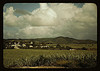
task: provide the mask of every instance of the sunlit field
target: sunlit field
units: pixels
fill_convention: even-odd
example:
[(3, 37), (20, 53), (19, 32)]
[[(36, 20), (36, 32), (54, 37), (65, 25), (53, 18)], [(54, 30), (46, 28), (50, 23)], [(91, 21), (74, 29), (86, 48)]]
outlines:
[(38, 67), (45, 66), (47, 67), (52, 66), (57, 67), (72, 68), (89, 68), (94, 67), (96, 66), (97, 56), (97, 51), (95, 50), (71, 50), (73, 51), (67, 50), (49, 50), (33, 49), (4, 49), (3, 52), (3, 61), (4, 67), (8, 68), (12, 68), (15, 67), (13, 68), (26, 67), (33, 67), (40, 66)]

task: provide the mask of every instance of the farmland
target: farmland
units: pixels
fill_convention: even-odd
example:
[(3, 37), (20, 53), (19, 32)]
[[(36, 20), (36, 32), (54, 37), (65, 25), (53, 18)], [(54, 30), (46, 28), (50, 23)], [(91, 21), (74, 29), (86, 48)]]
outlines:
[(16, 50), (16, 47), (20, 49), (40, 49), (55, 50), (71, 50), (69, 49), (83, 50), (84, 47), (86, 50), (97, 50), (97, 41), (91, 40), (81, 40), (67, 37), (63, 37), (59, 36), (61, 37), (49, 38), (44, 38), (30, 39), (4, 39), (3, 42), (4, 40), (3, 44), (3, 48), (6, 49), (14, 49), (15, 48)]
[(4, 39), (3, 50), (3, 61), (4, 67), (9, 68), (28, 68), (26, 67), (33, 68), (43, 68), (41, 67), (46, 68), (44, 67), (48, 68), (52, 68), (50, 67), (57, 68), (89, 68), (94, 67), (96, 66), (97, 58), (97, 41), (91, 40), (80, 40), (72, 38), (66, 37), (58, 37), (54, 38), (46, 38), (30, 39)]
[(97, 51), (95, 50), (72, 50), (74, 51), (66, 50), (49, 50), (33, 49), (4, 49), (3, 52), (3, 61), (4, 67), (8, 68), (17, 67), (24, 67), (24, 66), (28, 67), (43, 66), (54, 66), (58, 67), (73, 68), (82, 68), (86, 67), (84, 68), (94, 67), (96, 66), (97, 56)]

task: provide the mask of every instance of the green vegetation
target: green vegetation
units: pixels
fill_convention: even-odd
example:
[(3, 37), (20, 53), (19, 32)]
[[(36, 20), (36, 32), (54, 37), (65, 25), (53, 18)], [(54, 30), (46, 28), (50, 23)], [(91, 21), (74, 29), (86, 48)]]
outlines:
[(43, 50), (39, 49), (41, 50), (37, 49), (4, 49), (3, 52), (3, 61), (4, 67), (8, 68), (15, 67), (20, 67), (27, 66), (31, 67), (38, 66), (56, 66), (60, 67), (59, 66), (67, 68), (83, 68), (94, 67), (96, 66), (97, 56), (97, 51), (81, 50), (72, 50), (74, 51), (66, 50)]
[(92, 43), (94, 42), (90, 43), (80, 43), (82, 44), (76, 43), (78, 44), (74, 43), (69, 43), (67, 44), (63, 43), (65, 44), (59, 43), (61, 44), (49, 42), (48, 43), (43, 41), (44, 42), (40, 42), (43, 40), (40, 41), (39, 39), (39, 41), (35, 40), (29, 40), (31, 39), (27, 40), (29, 39), (25, 40), (19, 40), (15, 39), (17, 40), (4, 40), (3, 47), (5, 49), (14, 49), (15, 48), (14, 44), (15, 46), (15, 43), (21, 46), (18, 46), (18, 48), (23, 49), (44, 49), (57, 50), (68, 50), (72, 49), (81, 50), (97, 50), (97, 43)]
[[(30, 39), (14, 39), (16, 40), (10, 39), (4, 39), (3, 46), (4, 50), (3, 51), (3, 59), (4, 59), (3, 61), (4, 67), (8, 68), (17, 67), (29, 67), (42, 66), (40, 67), (44, 66), (48, 66), (46, 67), (51, 66), (59, 67), (72, 68), (82, 68), (86, 67), (84, 68), (94, 67), (96, 66), (97, 56), (97, 42), (92, 40), (79, 40), (71, 38), (65, 37), (59, 37), (55, 38), (46, 38)], [(15, 44), (17, 48), (21, 48), (19, 49), (15, 49)]]

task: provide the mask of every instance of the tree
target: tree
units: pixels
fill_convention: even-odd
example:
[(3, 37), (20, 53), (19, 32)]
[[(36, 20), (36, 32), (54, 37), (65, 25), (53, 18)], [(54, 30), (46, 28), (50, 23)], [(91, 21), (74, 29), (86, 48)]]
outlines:
[(40, 43), (44, 46), (46, 46), (46, 43), (44, 42)]
[(82, 46), (82, 50), (87, 50), (87, 48), (83, 47)]
[(40, 42), (38, 41), (34, 41), (34, 45), (36, 46), (39, 45)]
[(56, 48), (60, 48), (59, 49), (62, 47), (58, 44), (57, 43)]
[(71, 47), (67, 46), (66, 47), (67, 50), (73, 49)]

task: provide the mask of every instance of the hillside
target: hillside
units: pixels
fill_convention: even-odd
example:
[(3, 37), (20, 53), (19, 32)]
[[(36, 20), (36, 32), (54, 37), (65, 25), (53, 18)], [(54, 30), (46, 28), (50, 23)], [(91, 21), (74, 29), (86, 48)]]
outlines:
[(97, 43), (97, 41), (91, 40), (80, 40), (72, 38), (66, 37), (65, 37), (59, 36), (61, 37), (51, 38), (42, 38), (38, 39), (40, 38), (34, 40), (36, 40), (42, 42), (50, 43), (63, 44), (88, 44)]
[[(93, 44), (97, 43), (97, 41), (91, 40), (81, 40), (67, 37), (65, 37), (59, 36), (61, 37), (51, 38), (44, 38), (30, 39), (10, 39), (8, 40), (19, 41), (24, 42), (35, 41), (43, 42), (48, 43), (61, 44)], [(5, 40), (6, 40), (6, 39), (5, 38)], [(23, 40), (24, 40), (25, 41), (23, 41)]]

